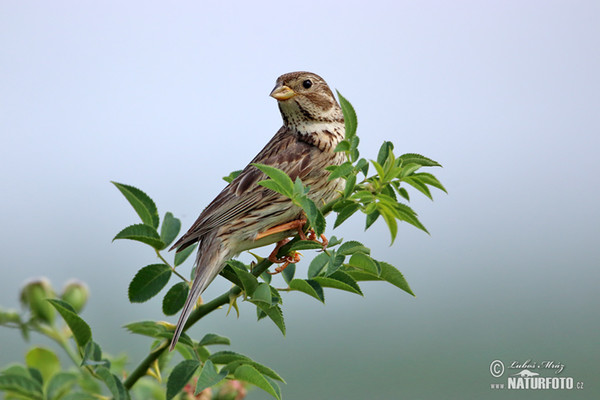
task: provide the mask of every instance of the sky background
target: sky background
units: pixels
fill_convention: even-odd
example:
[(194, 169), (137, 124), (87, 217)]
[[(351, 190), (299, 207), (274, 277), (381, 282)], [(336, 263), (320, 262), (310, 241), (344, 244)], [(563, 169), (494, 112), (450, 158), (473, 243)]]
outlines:
[[(285, 295), (286, 338), (268, 321), (256, 322), (254, 308), (244, 304), (240, 319), (219, 310), (190, 331), (196, 340), (209, 331), (232, 338), (232, 350), (247, 354), (279, 372), (289, 384), (281, 386), (285, 399), (592, 398), (599, 396), (600, 324), (600, 226), (598, 164), (600, 140), (600, 3), (594, 1), (313, 2), (256, 2), (235, 4), (218, 2), (0, 2), (0, 203), (2, 266), (0, 306), (18, 309), (18, 292), (25, 279), (46, 275), (58, 291), (70, 277), (88, 282), (92, 295), (82, 316), (92, 325), (95, 340), (109, 353), (129, 352), (131, 368), (143, 357), (151, 341), (120, 328), (129, 321), (175, 319), (161, 315), (160, 298), (141, 305), (127, 302), (127, 285), (139, 267), (158, 261), (147, 247), (131, 241), (110, 241), (125, 226), (138, 221), (134, 211), (109, 180), (127, 183), (145, 190), (157, 203), (161, 216), (171, 210), (186, 229), (225, 184), (220, 177), (244, 166), (282, 125), (275, 101), (268, 96), (279, 74), (297, 70), (315, 71), (353, 103), (358, 115), (362, 155), (373, 160), (383, 140), (392, 140), (398, 154), (412, 151), (431, 157), (445, 166), (433, 171), (448, 189), (448, 195), (436, 191), (434, 203), (414, 193), (412, 204), (431, 236), (403, 223), (393, 246), (382, 220), (364, 234), (364, 219), (357, 216), (330, 234), (363, 241), (377, 258), (399, 267), (416, 294), (416, 299), (383, 282), (363, 284), (364, 297), (326, 290), (326, 306), (298, 292)], [(489, 365), (495, 358), (505, 362), (550, 360), (566, 364), (562, 375), (584, 382), (584, 389), (565, 392), (493, 391), (489, 384), (504, 382), (490, 376)], [(0, 365), (22, 360), (26, 347), (17, 331), (0, 329)], [(221, 277), (205, 293), (210, 299), (230, 287)], [(248, 398), (259, 399), (266, 395), (256, 389)], [(306, 270), (309, 254), (297, 269)], [(34, 335), (31, 344), (47, 342)]]

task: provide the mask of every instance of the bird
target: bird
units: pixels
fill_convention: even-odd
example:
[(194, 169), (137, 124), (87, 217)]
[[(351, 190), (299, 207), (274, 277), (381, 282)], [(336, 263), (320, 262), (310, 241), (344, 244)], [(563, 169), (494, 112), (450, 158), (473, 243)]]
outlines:
[(335, 152), (336, 146), (346, 137), (343, 113), (331, 90), (323, 78), (311, 72), (299, 71), (281, 75), (269, 95), (277, 100), (283, 124), (272, 138), (231, 183), (227, 185), (203, 211), (191, 227), (170, 249), (179, 252), (194, 244), (199, 243), (195, 264), (195, 272), (192, 285), (176, 326), (170, 347), (173, 350), (200, 295), (224, 267), (224, 263), (244, 251), (279, 242), (294, 235), (299, 229), (295, 221), (300, 221), (300, 228), (304, 223), (302, 210), (288, 198), (257, 183), (269, 177), (252, 164), (259, 163), (278, 168), (287, 173), (293, 181), (298, 178), (309, 188), (308, 197), (318, 205), (333, 201), (343, 190), (345, 181), (340, 178), (328, 181), (329, 173), (325, 168), (331, 165), (342, 165), (346, 160), (345, 152)]

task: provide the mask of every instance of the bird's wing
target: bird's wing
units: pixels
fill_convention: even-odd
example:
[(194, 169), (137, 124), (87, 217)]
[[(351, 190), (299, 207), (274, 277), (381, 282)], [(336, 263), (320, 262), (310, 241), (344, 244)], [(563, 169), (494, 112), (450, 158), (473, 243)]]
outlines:
[[(281, 195), (256, 184), (262, 180), (267, 179), (266, 175), (255, 167), (249, 164), (231, 183), (224, 188), (221, 192), (204, 210), (185, 235), (180, 238), (171, 248), (180, 251), (198, 241), (208, 232), (241, 216), (259, 203), (270, 202)], [(251, 162), (269, 165), (284, 170), (293, 181), (297, 177), (304, 178), (310, 171), (311, 156), (317, 148), (298, 139), (297, 135), (284, 126), (276, 134)]]

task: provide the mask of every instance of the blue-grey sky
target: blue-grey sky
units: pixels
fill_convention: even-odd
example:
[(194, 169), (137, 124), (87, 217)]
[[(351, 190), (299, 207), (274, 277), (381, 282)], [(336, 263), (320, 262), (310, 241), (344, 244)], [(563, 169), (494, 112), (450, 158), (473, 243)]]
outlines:
[[(284, 339), (268, 321), (255, 322), (253, 307), (243, 307), (240, 319), (217, 312), (192, 331), (197, 338), (210, 331), (231, 337), (234, 350), (250, 355), (279, 371), (289, 383), (282, 388), (285, 398), (370, 399), (409, 398), (517, 398), (490, 389), (492, 360), (558, 360), (567, 365), (563, 374), (585, 382), (585, 389), (563, 393), (518, 393), (521, 398), (590, 398), (598, 395), (600, 311), (598, 150), (600, 146), (600, 4), (594, 1), (318, 2), (255, 2), (235, 4), (218, 2), (3, 2), (0, 6), (0, 150), (2, 278), (0, 305), (16, 309), (19, 285), (30, 276), (47, 276), (58, 289), (72, 276), (88, 282), (93, 296), (83, 315), (93, 327), (95, 340), (113, 354), (129, 350), (133, 366), (143, 355), (150, 341), (127, 333), (119, 327), (132, 320), (163, 319), (158, 300), (142, 305), (127, 303), (127, 285), (138, 267), (157, 261), (144, 245), (110, 240), (125, 225), (136, 222), (136, 215), (109, 180), (138, 186), (156, 199), (161, 215), (171, 210), (187, 228), (224, 185), (221, 177), (246, 165), (282, 124), (274, 99), (267, 96), (279, 74), (304, 69), (320, 74), (354, 104), (358, 115), (362, 155), (374, 159), (382, 140), (394, 141), (397, 153), (418, 152), (438, 160), (445, 167), (434, 172), (448, 188), (449, 194), (435, 193), (434, 203), (413, 194), (413, 205), (432, 236), (402, 224), (395, 244), (389, 248), (389, 235), (380, 221), (365, 235), (362, 217), (328, 233), (363, 241), (377, 258), (395, 264), (405, 275), (417, 295), (416, 299), (380, 283), (364, 284), (365, 297), (327, 291), (327, 306), (293, 292), (284, 298), (288, 334)], [(0, 364), (21, 360), (25, 348), (17, 332), (2, 329)], [(208, 298), (225, 290), (229, 283), (219, 278), (206, 293)]]

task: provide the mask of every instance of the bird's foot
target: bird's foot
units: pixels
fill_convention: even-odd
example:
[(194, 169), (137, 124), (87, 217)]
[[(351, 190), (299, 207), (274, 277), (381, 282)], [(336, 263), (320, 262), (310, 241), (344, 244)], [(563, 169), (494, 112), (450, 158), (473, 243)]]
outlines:
[(286, 239), (277, 243), (276, 247), (269, 256), (268, 260), (274, 263), (283, 264), (283, 265), (276, 267), (274, 272), (268, 272), (269, 274), (274, 275), (280, 273), (288, 267), (292, 263), (296, 263), (300, 261), (300, 253), (296, 252), (293, 253), (280, 258), (276, 256), (279, 250), (279, 249), (290, 241), (290, 239)]
[(323, 234), (320, 235), (320, 240), (318, 239), (314, 229), (311, 228), (307, 233), (306, 237), (308, 241), (309, 240), (314, 241), (322, 245), (322, 250), (325, 251), (329, 242), (325, 235)]

